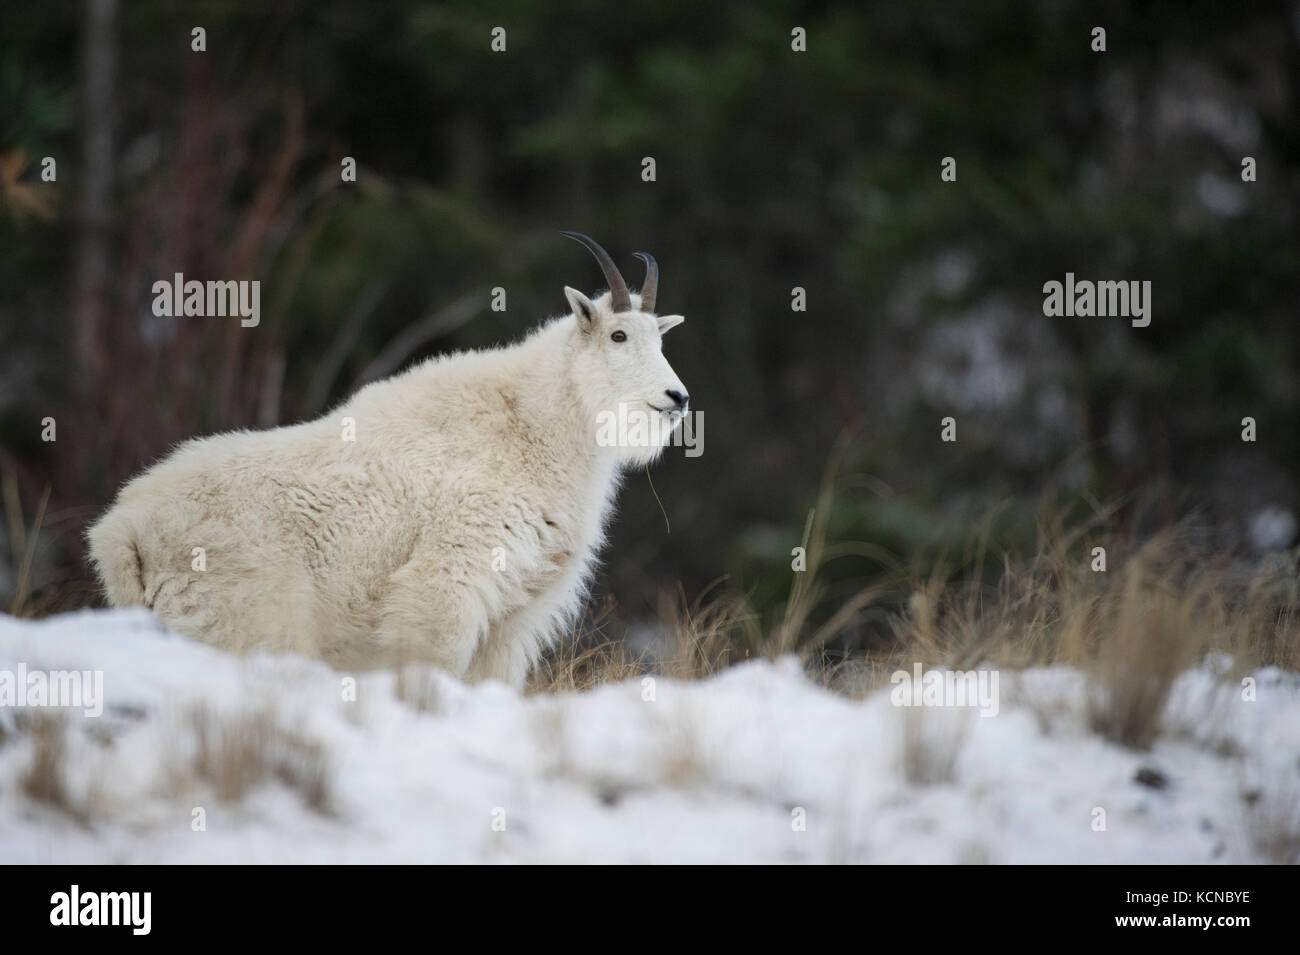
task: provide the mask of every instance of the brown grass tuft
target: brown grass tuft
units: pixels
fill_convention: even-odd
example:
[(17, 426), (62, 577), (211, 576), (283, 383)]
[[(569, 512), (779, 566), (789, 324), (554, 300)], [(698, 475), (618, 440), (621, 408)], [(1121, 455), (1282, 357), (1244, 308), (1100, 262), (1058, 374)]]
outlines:
[(10, 547), (14, 564), (18, 569), (16, 586), (8, 611), (12, 615), (18, 617), (31, 615), (32, 609), (28, 604), (31, 588), (31, 573), (35, 554), (51, 493), (51, 486), (46, 484), (35, 514), (29, 534), (22, 512), (16, 470), (11, 466), (6, 468), (0, 483), (10, 536)]
[(1096, 635), (1097, 652), (1091, 663), (1087, 718), (1091, 728), (1109, 740), (1139, 750), (1146, 750), (1157, 736), (1172, 687), (1178, 676), (1197, 661), (1210, 644), (1211, 636), (1195, 624), (1202, 601), (1198, 593), (1179, 590), (1167, 580), (1145, 578), (1145, 566), (1140, 559), (1123, 572), (1116, 593), (1101, 603)]
[(72, 798), (65, 779), (68, 724), (64, 714), (38, 712), (32, 716), (30, 724), (33, 752), (31, 763), (20, 779), (21, 790), (31, 800), (46, 805), (83, 822), (86, 815)]
[(271, 708), (242, 711), (232, 715), (220, 714), (200, 705), (189, 712), (187, 723), (196, 743), (192, 759), (174, 768), (176, 779), (182, 785), (197, 780), (210, 785), (221, 802), (236, 802), (259, 785), (272, 780), (278, 781), (298, 793), (307, 807), (326, 815), (332, 814), (331, 774), (323, 749), (319, 744), (282, 725)]
[(955, 781), (957, 761), (968, 737), (969, 725), (961, 711), (928, 711), (924, 709), (910, 708), (904, 710), (899, 721), (901, 729), (901, 763), (904, 776), (908, 783), (915, 786), (926, 786), (946, 784)]
[[(1008, 672), (1034, 666), (1069, 665), (1088, 675), (1088, 692), (1082, 716), (1093, 730), (1122, 745), (1145, 750), (1161, 732), (1188, 733), (1188, 728), (1162, 725), (1176, 678), (1215, 651), (1228, 655), (1231, 680), (1260, 665), (1300, 668), (1300, 550), (1253, 560), (1210, 551), (1192, 524), (1171, 526), (1139, 541), (1116, 529), (1116, 509), (1096, 509), (1089, 519), (1067, 521), (1058, 507), (1043, 506), (1035, 545), (1027, 558), (991, 545), (996, 514), (991, 516), (961, 557), (942, 557), (908, 571), (864, 542), (829, 543), (829, 525), (838, 483), (833, 456), (801, 538), (807, 569), (793, 571), (787, 600), (768, 615), (759, 614), (745, 596), (717, 583), (691, 601), (680, 589), (661, 595), (657, 642), (653, 650), (635, 658), (619, 634), (609, 634), (610, 606), (582, 625), (533, 674), (531, 692), (570, 692), (649, 673), (685, 679), (705, 677), (744, 660), (797, 653), (811, 677), (831, 689), (857, 698), (888, 685), (891, 673), (915, 664), (967, 671), (985, 664)], [(885, 569), (856, 591), (828, 582), (827, 566), (844, 557), (868, 557)], [(1035, 701), (1045, 728), (1059, 717), (1078, 718), (1050, 701)], [(1093, 547), (1105, 547), (1105, 569), (1094, 569)], [(1216, 746), (1226, 752), (1230, 742), (1221, 738)]]

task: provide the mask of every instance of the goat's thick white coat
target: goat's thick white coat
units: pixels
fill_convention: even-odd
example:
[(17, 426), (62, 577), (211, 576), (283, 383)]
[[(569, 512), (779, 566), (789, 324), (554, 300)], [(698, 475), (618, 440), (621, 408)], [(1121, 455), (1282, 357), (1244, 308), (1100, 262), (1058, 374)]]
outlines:
[[(608, 293), (595, 300), (565, 288), (573, 313), (550, 321), (513, 346), (434, 358), (362, 390), (319, 420), (258, 432), (233, 432), (189, 441), (125, 486), (113, 507), (88, 531), (91, 557), (112, 605), (145, 605), (179, 633), (234, 651), (297, 652), (351, 670), (428, 660), (465, 679), (496, 678), (520, 686), (538, 657), (579, 612), (623, 467), (652, 461), (663, 449), (602, 447), (594, 438), (597, 416), (621, 404), (658, 415), (666, 392), (686, 392), (661, 353), (661, 334), (682, 318), (643, 313), (634, 294), (632, 311), (612, 312)], [(679, 422), (684, 407), (661, 412)], [(203, 548), (202, 569), (196, 569), (195, 548)]]

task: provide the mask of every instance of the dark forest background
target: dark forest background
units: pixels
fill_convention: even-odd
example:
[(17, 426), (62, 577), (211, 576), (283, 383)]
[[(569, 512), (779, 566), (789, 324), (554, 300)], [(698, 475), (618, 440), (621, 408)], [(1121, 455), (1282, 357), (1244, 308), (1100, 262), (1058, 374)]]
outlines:
[[(724, 573), (761, 608), (778, 602), (833, 448), (841, 477), (826, 533), (849, 542), (828, 586), (855, 589), (890, 567), (949, 553), (958, 567), (972, 537), (1029, 549), (1046, 509), (1097, 514), (1134, 533), (1182, 519), (1215, 550), (1246, 556), (1293, 546), (1300, 495), (1296, 363), (1300, 251), (1300, 4), (1094, 2), (883, 4), (590, 2), (114, 2), (6, 4), (0, 15), (0, 474), (4, 488), (0, 602), (39, 614), (95, 602), (80, 535), (125, 479), (189, 435), (317, 417), (364, 381), (441, 351), (507, 342), (565, 307), (562, 286), (600, 287), (599, 271), (560, 228), (593, 234), (639, 282), (633, 250), (652, 251), (662, 270), (659, 310), (688, 316), (664, 347), (705, 421), (703, 457), (671, 450), (652, 475), (672, 532), (644, 475), (629, 475), (596, 596), (613, 595), (626, 622), (652, 613), (662, 587), (695, 594)], [(151, 284), (178, 271), (197, 279), (260, 279), (262, 323), (153, 317)], [(1153, 282), (1153, 321), (1044, 317), (1042, 284), (1065, 276)], [(340, 182), (342, 157), (356, 157), (358, 181)], [(958, 441), (940, 442), (942, 417), (956, 418)], [(57, 182), (40, 181), (44, 156), (57, 159)], [(1257, 419), (1258, 441), (1240, 440), (1244, 416)], [(494, 286), (507, 289), (508, 310), (489, 309)], [(957, 159), (957, 182), (940, 180), (945, 156)], [(806, 288), (807, 311), (791, 311), (792, 288)], [(206, 53), (190, 50), (195, 26), (206, 29)], [(806, 29), (807, 52), (791, 50), (793, 28)], [(645, 156), (656, 159), (657, 182), (641, 181)], [(1242, 182), (1242, 158), (1256, 160), (1257, 181)], [(1106, 28), (1106, 52), (1092, 51), (1093, 27)], [(506, 28), (506, 52), (489, 48), (496, 26)], [(57, 441), (42, 441), (44, 418), (56, 419)]]

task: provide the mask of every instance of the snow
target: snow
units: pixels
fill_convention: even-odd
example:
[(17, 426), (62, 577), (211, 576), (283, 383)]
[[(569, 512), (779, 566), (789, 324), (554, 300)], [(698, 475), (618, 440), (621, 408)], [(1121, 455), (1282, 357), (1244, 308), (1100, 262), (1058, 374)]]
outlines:
[[(104, 714), (93, 719), (69, 709), (63, 761), (68, 809), (32, 799), (21, 785), (37, 745), (23, 709), (0, 706), (0, 863), (678, 862), (913, 863), (1178, 863), (1267, 861), (1252, 814), (1273, 805), (1294, 816), (1300, 734), (1300, 678), (1276, 669), (1255, 672), (1257, 699), (1248, 702), (1220, 659), (1183, 675), (1175, 685), (1161, 734), (1150, 753), (1137, 753), (1104, 740), (1086, 728), (1086, 677), (1064, 666), (1003, 674), (997, 716), (970, 710), (895, 707), (887, 687), (858, 702), (810, 683), (794, 659), (746, 663), (703, 681), (635, 680), (574, 694), (523, 696), (500, 684), (465, 685), (437, 671), (422, 671), (432, 705), (424, 709), (396, 697), (393, 671), (355, 674), (355, 700), (346, 699), (349, 677), (316, 662), (290, 657), (236, 657), (169, 633), (145, 611), (84, 611), (37, 622), (0, 617), (0, 670), (99, 670), (104, 674)], [(243, 713), (320, 752), (329, 798), (315, 804), (292, 770), (273, 773), (224, 803), (208, 778), (194, 773), (196, 708), (228, 721)], [(909, 725), (936, 741), (957, 741), (952, 771), (925, 785), (909, 783), (903, 757)], [(1165, 777), (1161, 789), (1136, 781), (1140, 768)], [(1242, 793), (1261, 793), (1251, 810)]]

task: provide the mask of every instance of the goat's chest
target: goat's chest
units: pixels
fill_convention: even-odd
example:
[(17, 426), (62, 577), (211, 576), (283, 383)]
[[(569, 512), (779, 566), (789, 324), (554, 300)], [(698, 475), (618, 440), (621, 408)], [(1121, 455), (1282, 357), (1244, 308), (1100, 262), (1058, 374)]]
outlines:
[(532, 600), (563, 580), (577, 573), (589, 558), (591, 548), (585, 545), (578, 530), (545, 511), (530, 513), (525, 509), (512, 509), (501, 521), (500, 532), (492, 550), (492, 569), (495, 576), (511, 585), (516, 601)]

